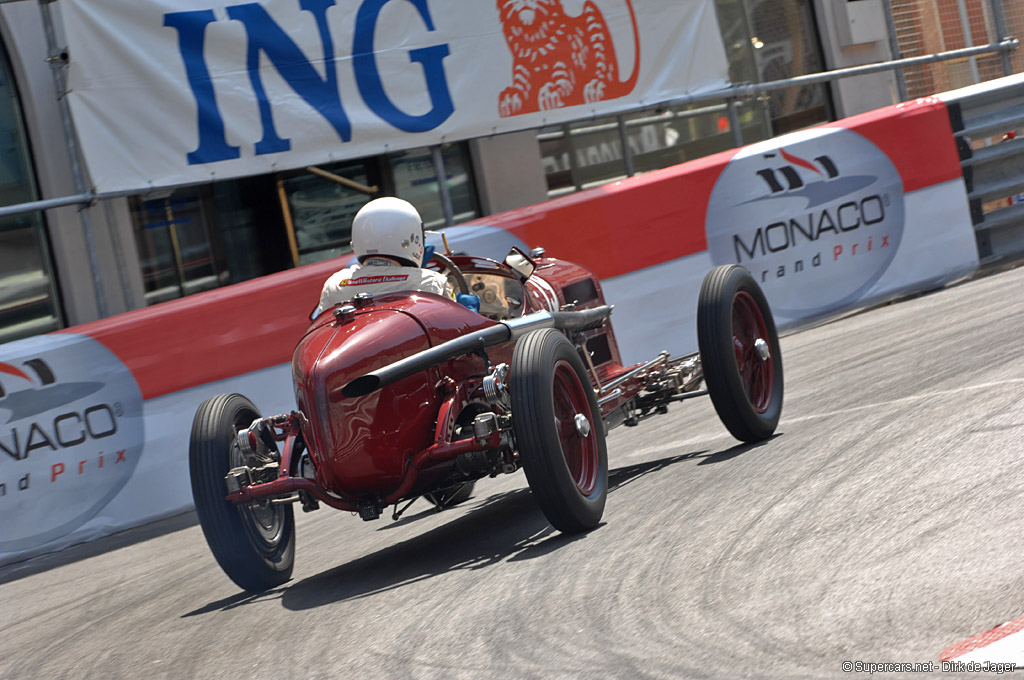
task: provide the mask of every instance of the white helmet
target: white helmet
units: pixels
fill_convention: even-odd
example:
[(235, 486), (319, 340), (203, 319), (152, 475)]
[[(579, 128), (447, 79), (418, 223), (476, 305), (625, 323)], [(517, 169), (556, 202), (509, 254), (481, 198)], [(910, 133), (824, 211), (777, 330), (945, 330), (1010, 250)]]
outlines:
[(424, 229), (421, 217), (415, 207), (405, 200), (393, 197), (384, 197), (370, 201), (358, 211), (353, 220), (351, 236), (351, 247), (359, 262), (363, 263), (368, 257), (379, 256), (396, 259), (409, 266), (421, 266), (424, 253)]

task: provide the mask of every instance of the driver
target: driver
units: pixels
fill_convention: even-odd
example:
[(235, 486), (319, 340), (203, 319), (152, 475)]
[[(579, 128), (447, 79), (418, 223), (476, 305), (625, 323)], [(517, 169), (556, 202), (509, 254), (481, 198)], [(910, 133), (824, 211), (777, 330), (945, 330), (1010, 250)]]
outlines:
[(359, 263), (335, 273), (325, 282), (314, 317), (342, 302), (352, 299), (356, 294), (364, 292), (375, 295), (400, 291), (429, 292), (456, 299), (445, 275), (421, 267), (424, 257), (424, 226), (418, 211), (407, 201), (393, 197), (383, 197), (371, 201), (362, 207), (354, 217), (351, 235), (351, 247)]

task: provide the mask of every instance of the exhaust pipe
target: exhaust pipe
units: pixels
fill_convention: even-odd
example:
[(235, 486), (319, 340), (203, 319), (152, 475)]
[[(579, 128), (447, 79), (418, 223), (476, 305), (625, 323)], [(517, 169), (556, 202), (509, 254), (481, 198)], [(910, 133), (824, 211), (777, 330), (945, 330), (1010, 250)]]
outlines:
[(600, 327), (611, 314), (612, 306), (605, 305), (591, 309), (568, 312), (537, 312), (513, 320), (498, 322), (494, 326), (440, 344), (350, 381), (340, 389), (342, 397), (351, 398), (365, 396), (385, 386), (444, 362), (498, 344), (516, 339), (531, 331), (548, 328), (578, 331)]

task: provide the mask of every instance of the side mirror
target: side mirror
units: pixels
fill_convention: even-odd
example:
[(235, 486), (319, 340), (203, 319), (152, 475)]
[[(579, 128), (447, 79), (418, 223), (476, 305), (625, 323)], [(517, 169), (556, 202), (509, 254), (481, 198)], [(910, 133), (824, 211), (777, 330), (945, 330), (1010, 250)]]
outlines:
[(532, 259), (517, 247), (513, 247), (507, 255), (504, 261), (509, 267), (519, 274), (524, 281), (534, 273), (536, 266)]

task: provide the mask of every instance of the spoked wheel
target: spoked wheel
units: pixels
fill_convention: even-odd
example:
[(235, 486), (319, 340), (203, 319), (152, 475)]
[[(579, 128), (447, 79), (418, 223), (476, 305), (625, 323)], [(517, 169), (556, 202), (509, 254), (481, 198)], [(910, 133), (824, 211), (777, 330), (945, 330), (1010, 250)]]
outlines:
[(595, 395), (581, 358), (572, 344), (559, 331), (547, 329), (529, 333), (517, 343), (513, 356), (509, 382), (515, 438), (529, 485), (547, 519), (556, 528), (565, 533), (583, 532), (596, 527), (602, 516), (607, 494), (608, 465), (603, 423)]
[(261, 416), (254, 405), (241, 394), (225, 394), (208, 399), (201, 404), (195, 416), (191, 435), (189, 457), (192, 489), (200, 524), (214, 557), (231, 580), (247, 591), (260, 592), (277, 586), (289, 580), (293, 569), (295, 541), (293, 506), (289, 504), (273, 504), (268, 500), (238, 507), (226, 500), (225, 476), (231, 468), (246, 465), (256, 468), (260, 461), (246, 460), (236, 441), (236, 434)]
[(749, 272), (736, 264), (717, 267), (706, 275), (702, 286), (698, 303), (698, 340), (705, 381), (714, 406), (721, 420), (732, 435), (744, 442), (754, 442), (766, 439), (774, 433), (780, 418), (783, 399), (783, 377), (781, 352), (773, 318), (765, 296)]

